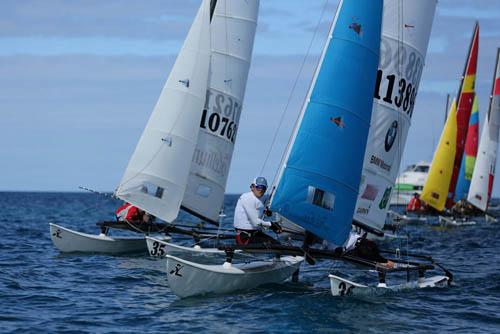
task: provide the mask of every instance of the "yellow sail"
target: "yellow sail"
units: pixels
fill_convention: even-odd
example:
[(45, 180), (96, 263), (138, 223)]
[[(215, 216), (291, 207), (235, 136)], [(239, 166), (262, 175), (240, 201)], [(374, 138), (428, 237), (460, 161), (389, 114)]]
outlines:
[(451, 106), (448, 117), (446, 122), (430, 168), (429, 175), (422, 192), (421, 199), (426, 203), (439, 211), (443, 211), (444, 209), (452, 174), (456, 150), (457, 127), (456, 108), (456, 100), (454, 99)]

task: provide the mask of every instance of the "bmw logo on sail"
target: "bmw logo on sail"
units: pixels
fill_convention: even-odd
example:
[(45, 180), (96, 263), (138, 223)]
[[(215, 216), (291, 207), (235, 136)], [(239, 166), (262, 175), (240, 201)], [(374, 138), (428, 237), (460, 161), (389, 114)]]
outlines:
[(397, 133), (398, 126), (398, 122), (394, 120), (391, 126), (388, 130), (385, 139), (385, 148), (386, 152), (390, 151), (395, 141)]

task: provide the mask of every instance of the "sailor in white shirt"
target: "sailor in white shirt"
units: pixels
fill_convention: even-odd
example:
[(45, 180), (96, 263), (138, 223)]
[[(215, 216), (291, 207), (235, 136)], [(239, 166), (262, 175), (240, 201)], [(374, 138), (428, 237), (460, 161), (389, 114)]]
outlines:
[(278, 243), (276, 240), (262, 232), (261, 228), (264, 227), (271, 228), (277, 233), (281, 232), (281, 228), (277, 225), (262, 219), (263, 215), (270, 216), (273, 214), (267, 209), (265, 209), (262, 198), (266, 191), (267, 187), (267, 180), (263, 177), (257, 177), (250, 186), (251, 191), (243, 194), (239, 198), (235, 209), (234, 218), (234, 227), (237, 233), (236, 236), (236, 242), (240, 245), (245, 245), (251, 243), (260, 243), (265, 242)]

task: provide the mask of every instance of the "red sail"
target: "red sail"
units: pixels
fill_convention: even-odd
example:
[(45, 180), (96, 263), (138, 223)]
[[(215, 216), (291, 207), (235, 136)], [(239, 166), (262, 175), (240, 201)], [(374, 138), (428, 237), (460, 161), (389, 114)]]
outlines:
[(448, 193), (448, 197), (446, 203), (446, 208), (450, 208), (454, 205), (455, 190), (458, 176), (462, 160), (470, 117), (475, 93), (474, 89), (476, 76), (479, 36), (479, 24), (476, 23), (469, 50), (469, 52), (458, 96), (457, 117), (457, 133), (456, 152), (452, 176)]

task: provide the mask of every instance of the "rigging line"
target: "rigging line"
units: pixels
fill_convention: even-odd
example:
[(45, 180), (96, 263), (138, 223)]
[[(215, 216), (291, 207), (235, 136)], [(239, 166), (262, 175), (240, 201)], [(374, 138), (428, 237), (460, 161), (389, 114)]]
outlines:
[[(315, 30), (309, 44), (308, 48), (300, 66), (300, 67), (294, 82), (285, 106), (282, 112), (278, 126), (274, 134), (272, 142), (267, 153), (259, 174), (261, 176), (263, 172), (270, 156), (270, 154), (275, 144), (278, 134), (283, 122), (284, 117), (292, 99), (292, 96), (296, 88), (299, 79), (305, 65), (306, 60), (309, 56), (312, 45), (315, 39), (325, 12), (329, 0), (325, 0), (323, 6), (320, 17), (315, 28)], [(286, 149), (283, 156), (283, 158), (286, 153)], [(276, 179), (277, 172), (274, 177)], [(300, 112), (299, 115), (300, 118)]]

